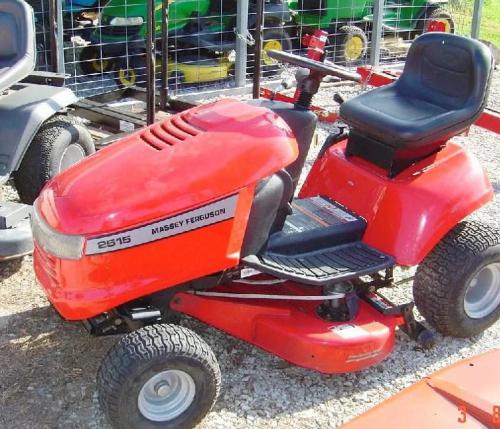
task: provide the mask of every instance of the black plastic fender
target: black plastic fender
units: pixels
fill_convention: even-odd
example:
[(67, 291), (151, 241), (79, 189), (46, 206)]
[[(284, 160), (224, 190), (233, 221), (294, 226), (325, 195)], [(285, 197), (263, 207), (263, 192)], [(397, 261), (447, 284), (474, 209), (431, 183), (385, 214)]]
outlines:
[(60, 110), (76, 102), (78, 97), (68, 88), (28, 84), (20, 84), (13, 87), (13, 91), (4, 96), (0, 97), (0, 130), (2, 138), (0, 140), (0, 184), (5, 183), (13, 171), (17, 170), (24, 155), (33, 138), (43, 123)]

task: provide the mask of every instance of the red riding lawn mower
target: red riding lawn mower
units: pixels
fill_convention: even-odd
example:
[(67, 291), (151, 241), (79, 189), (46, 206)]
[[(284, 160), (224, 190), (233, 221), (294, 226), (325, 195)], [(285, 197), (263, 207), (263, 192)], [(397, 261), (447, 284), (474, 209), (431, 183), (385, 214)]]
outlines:
[(115, 428), (189, 428), (198, 423), (215, 403), (221, 384), (220, 368), (210, 347), (195, 333), (174, 323), (179, 313), (194, 317), (295, 364), (329, 374), (357, 371), (381, 362), (392, 352), (397, 327), (425, 347), (432, 343), (432, 334), (413, 318), (413, 304), (393, 305), (378, 290), (394, 286), (393, 267), (418, 265), (413, 287), (416, 305), (429, 324), (444, 335), (467, 337), (479, 334), (498, 320), (500, 313), (500, 234), (487, 226), (462, 219), (492, 199), (492, 187), (475, 157), (448, 139), (470, 128), (485, 107), (493, 67), (490, 51), (476, 41), (444, 33), (429, 33), (418, 38), (411, 47), (403, 73), (395, 83), (369, 91), (340, 105), (340, 115), (350, 131), (327, 137), (298, 197), (293, 197), (316, 128), (317, 116), (308, 110), (324, 76), (360, 81), (359, 75), (336, 66), (283, 52), (269, 51), (272, 58), (309, 70), (299, 83), (294, 104), (270, 100), (237, 101), (228, 99), (192, 108), (149, 126), (86, 159), (49, 182), (34, 205), (33, 226), (36, 247), (34, 257), (36, 275), (54, 307), (68, 321), (82, 321), (93, 334), (126, 333), (105, 357), (97, 377), (100, 403)]

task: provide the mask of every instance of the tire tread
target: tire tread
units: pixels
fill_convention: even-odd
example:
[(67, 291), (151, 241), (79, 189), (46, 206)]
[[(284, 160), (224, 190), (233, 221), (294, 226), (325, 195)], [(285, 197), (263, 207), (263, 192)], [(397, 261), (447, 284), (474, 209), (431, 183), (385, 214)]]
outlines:
[[(219, 394), (221, 385), (221, 376), (220, 369), (215, 356), (207, 343), (196, 334), (190, 330), (181, 326), (165, 324), (161, 325), (157, 324), (147, 326), (124, 336), (118, 342), (108, 353), (100, 367), (97, 378), (97, 386), (99, 394), (99, 402), (111, 422), (120, 421), (119, 405), (121, 388), (130, 374), (130, 368), (138, 364), (147, 362), (155, 358), (169, 354), (196, 359), (209, 371), (211, 381), (216, 385), (216, 394), (212, 406)], [(203, 414), (193, 426), (204, 418)]]
[(413, 287), (414, 300), (421, 314), (436, 330), (445, 335), (460, 337), (468, 336), (458, 327), (455, 319), (450, 313), (449, 302), (454, 289), (450, 286), (457, 282), (472, 259), (480, 255), (488, 249), (500, 245), (500, 234), (492, 228), (477, 221), (464, 221), (459, 224), (447, 234), (429, 254), (417, 269)]

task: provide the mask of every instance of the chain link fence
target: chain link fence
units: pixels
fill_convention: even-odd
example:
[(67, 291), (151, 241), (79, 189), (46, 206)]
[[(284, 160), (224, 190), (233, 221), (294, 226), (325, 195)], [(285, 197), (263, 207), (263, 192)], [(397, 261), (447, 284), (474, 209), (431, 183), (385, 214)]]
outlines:
[[(403, 62), (412, 41), (426, 31), (444, 31), (470, 35), (474, 25), (474, 3), (490, 3), (498, 0), (267, 0), (263, 1), (261, 67), (263, 79), (279, 79), (282, 68), (264, 52), (269, 49), (283, 50), (299, 54), (305, 54), (304, 41), (316, 28), (328, 32), (328, 41), (326, 59), (348, 67), (354, 67), (369, 63), (394, 64)], [(68, 75), (67, 83), (80, 98), (133, 85), (142, 86), (146, 81), (145, 52), (146, 46), (147, 0), (30, 0), (35, 12), (37, 31), (38, 69), (46, 71), (55, 68)], [(258, 17), (257, 10), (258, 0), (156, 0), (154, 5), (156, 46), (158, 54), (156, 79), (160, 82), (161, 52), (166, 48), (168, 88), (171, 94), (194, 93), (243, 86), (251, 80), (255, 72), (255, 40)], [(168, 25), (163, 24), (163, 8), (168, 2)], [(161, 33), (166, 29), (166, 38)]]

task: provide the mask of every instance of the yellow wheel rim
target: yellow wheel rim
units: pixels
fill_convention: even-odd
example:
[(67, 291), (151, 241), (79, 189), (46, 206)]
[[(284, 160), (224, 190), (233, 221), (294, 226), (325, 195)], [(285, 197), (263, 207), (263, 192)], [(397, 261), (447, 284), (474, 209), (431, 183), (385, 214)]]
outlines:
[(346, 41), (344, 51), (346, 60), (353, 61), (358, 59), (362, 56), (364, 49), (364, 42), (362, 38), (358, 36), (353, 36)]
[(266, 52), (268, 50), (276, 50), (281, 51), (282, 49), (282, 45), (280, 41), (278, 40), (266, 40), (263, 45), (262, 60), (265, 65), (273, 65), (277, 63), (277, 61), (269, 57)]
[(127, 69), (120, 69), (118, 72), (118, 79), (119, 83), (125, 87), (133, 86), (136, 82), (136, 78), (137, 78), (135, 70), (133, 69), (125, 70)]
[(94, 71), (100, 73), (107, 70), (109, 65), (109, 61), (107, 60), (102, 60), (98, 58), (97, 54), (95, 54), (91, 62), (91, 65)]

